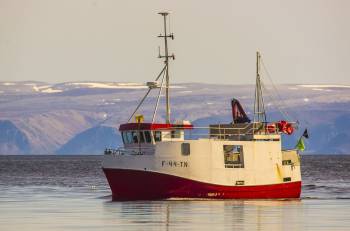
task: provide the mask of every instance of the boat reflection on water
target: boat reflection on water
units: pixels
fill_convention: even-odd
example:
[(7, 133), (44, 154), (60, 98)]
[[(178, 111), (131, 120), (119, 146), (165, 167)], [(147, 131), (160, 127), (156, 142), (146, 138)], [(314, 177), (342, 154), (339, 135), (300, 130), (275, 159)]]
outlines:
[(104, 208), (107, 213), (115, 215), (115, 222), (121, 225), (128, 225), (133, 224), (134, 230), (138, 225), (156, 228), (162, 227), (166, 230), (181, 230), (190, 228), (192, 230), (213, 230), (222, 229), (255, 230), (303, 230), (304, 228), (299, 221), (303, 218), (303, 201), (299, 200), (234, 200), (230, 201), (224, 200), (187, 200), (176, 199), (176, 200), (124, 202), (106, 202)]

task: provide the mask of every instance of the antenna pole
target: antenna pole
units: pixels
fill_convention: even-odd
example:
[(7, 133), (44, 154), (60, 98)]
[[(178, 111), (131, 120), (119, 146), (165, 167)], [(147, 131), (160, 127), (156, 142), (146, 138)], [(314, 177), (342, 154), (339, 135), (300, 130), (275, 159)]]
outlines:
[(257, 54), (256, 69), (256, 82), (255, 93), (254, 112), (254, 122), (266, 122), (266, 115), (264, 107), (264, 103), (262, 93), (261, 83), (260, 74), (260, 70), (261, 56), (259, 52), (257, 50), (256, 56)]
[(169, 13), (167, 12), (160, 12), (159, 14), (163, 16), (164, 22), (164, 35), (161, 34), (157, 37), (163, 37), (164, 39), (164, 54), (163, 56), (159, 54), (159, 58), (165, 58), (165, 60), (164, 62), (166, 67), (165, 71), (166, 73), (165, 74), (166, 76), (165, 81), (166, 87), (165, 85), (166, 97), (166, 123), (169, 124), (170, 122), (170, 106), (169, 87), (169, 58), (175, 59), (174, 58), (174, 54), (170, 55), (169, 56), (168, 47), (168, 38), (174, 39), (174, 38), (173, 34), (167, 34), (167, 27), (166, 20)]
[(260, 114), (259, 116), (260, 108), (260, 97), (259, 90), (260, 72), (260, 54), (257, 50), (256, 55), (256, 85), (255, 94), (256, 100), (255, 98), (256, 109), (255, 113), (257, 116), (257, 121), (260, 122)]

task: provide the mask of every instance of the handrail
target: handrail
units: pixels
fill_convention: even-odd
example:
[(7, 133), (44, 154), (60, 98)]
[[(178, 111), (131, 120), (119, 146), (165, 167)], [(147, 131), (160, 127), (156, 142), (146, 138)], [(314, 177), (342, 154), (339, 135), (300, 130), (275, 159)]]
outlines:
[[(193, 127), (190, 129), (185, 129), (187, 130), (202, 129), (217, 129), (234, 130), (242, 130), (246, 129), (250, 126), (253, 125), (254, 128), (254, 124), (261, 124), (265, 126), (271, 124), (275, 122), (253, 122), (251, 123), (246, 123), (244, 127), (234, 128), (227, 128), (221, 127), (219, 126), (226, 125), (228, 124), (214, 124), (212, 125), (216, 125), (219, 127), (203, 127), (197, 126), (199, 127)], [(185, 130), (181, 125), (178, 126), (180, 127), (173, 126), (169, 128), (152, 128), (152, 130)], [(295, 122), (288, 122), (288, 123), (293, 125), (298, 124)], [(257, 129), (255, 130), (259, 130), (261, 129)]]
[(147, 147), (142, 147), (142, 149), (141, 149), (137, 147), (130, 147), (126, 148), (122, 147), (120, 147), (115, 149), (113, 148), (106, 148), (104, 152), (105, 155), (144, 155), (148, 152), (146, 151), (151, 151), (155, 149)]

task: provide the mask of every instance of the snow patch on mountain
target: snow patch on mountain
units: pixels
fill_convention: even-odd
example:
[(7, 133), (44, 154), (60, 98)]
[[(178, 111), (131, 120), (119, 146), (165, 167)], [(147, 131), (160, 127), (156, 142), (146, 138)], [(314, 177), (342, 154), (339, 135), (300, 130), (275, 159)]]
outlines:
[(187, 91), (181, 91), (178, 93), (187, 94), (194, 92), (189, 90)]
[(2, 85), (6, 86), (10, 86), (17, 85), (15, 83), (7, 82), (3, 82)]
[(350, 86), (348, 85), (313, 85), (309, 84), (311, 85), (307, 84), (309, 85), (298, 85), (296, 86), (307, 88), (312, 88), (316, 89), (325, 88), (350, 88)]
[(62, 92), (62, 90), (49, 88), (47, 88), (40, 91), (43, 93), (58, 93)]
[(53, 89), (50, 85), (38, 86), (34, 84), (26, 84), (31, 86), (32, 86), (32, 87), (35, 92), (48, 93), (58, 93), (63, 91), (58, 89)]
[(26, 84), (24, 85), (31, 86), (32, 86), (33, 90), (37, 92), (39, 92), (44, 89), (49, 88), (52, 86), (50, 85), (38, 86), (35, 84)]
[(97, 88), (114, 89), (143, 89), (148, 88), (147, 86), (135, 83), (107, 83), (89, 82), (80, 82), (76, 83), (68, 83), (68, 85), (83, 86), (83, 87), (92, 88)]
[[(149, 87), (144, 84), (138, 83), (123, 83), (103, 82), (74, 82), (72, 83), (67, 83), (66, 85), (71, 85), (78, 87), (96, 88), (109, 89), (146, 89)], [(182, 86), (172, 86), (169, 88), (185, 88)]]

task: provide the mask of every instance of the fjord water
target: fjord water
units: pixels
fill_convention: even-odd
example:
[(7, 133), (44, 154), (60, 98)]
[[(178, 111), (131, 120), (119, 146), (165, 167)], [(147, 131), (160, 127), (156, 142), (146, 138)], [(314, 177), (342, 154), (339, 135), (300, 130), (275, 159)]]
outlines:
[(15, 230), (55, 230), (59, 231), (68, 230), (270, 230), (350, 230), (350, 156), (315, 156), (302, 156), (303, 191), (301, 200), (174, 200), (123, 202), (112, 202), (108, 185), (101, 169), (102, 156), (0, 156), (0, 231)]

